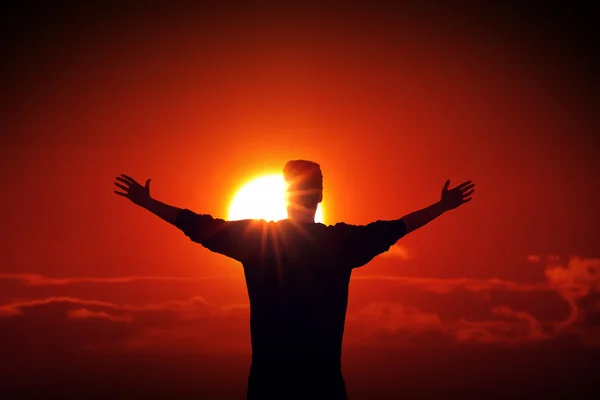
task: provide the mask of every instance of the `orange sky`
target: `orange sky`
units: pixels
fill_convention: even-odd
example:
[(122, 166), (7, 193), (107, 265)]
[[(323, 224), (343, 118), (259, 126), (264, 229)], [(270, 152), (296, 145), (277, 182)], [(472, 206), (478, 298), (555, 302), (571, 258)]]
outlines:
[[(162, 11), (157, 9), (69, 10), (20, 11), (7, 15), (5, 52), (9, 61), (3, 71), (2, 172), (4, 179), (0, 296), (1, 367), (20, 378), (61, 382), (49, 365), (80, 371), (82, 383), (90, 370), (102, 371), (106, 382), (123, 367), (131, 381), (154, 373), (142, 365), (175, 366), (154, 384), (229, 398), (243, 393), (249, 360), (248, 303), (240, 265), (191, 243), (181, 232), (113, 194), (113, 177), (123, 172), (140, 180), (152, 177), (153, 195), (168, 203), (225, 218), (235, 191), (252, 177), (279, 171), (288, 159), (304, 158), (318, 161), (323, 167), (325, 222), (367, 223), (379, 219), (394, 219), (436, 201), (444, 181), (472, 180), (479, 186), (475, 201), (414, 233), (352, 276), (343, 363), (350, 395), (357, 399), (371, 392), (393, 397), (424, 389), (409, 375), (424, 370), (445, 388), (468, 389), (449, 360), (465, 360), (463, 374), (476, 374), (481, 390), (506, 383), (492, 377), (519, 368), (522, 379), (542, 391), (541, 378), (521, 364), (524, 359), (543, 360), (546, 375), (571, 386), (583, 375), (564, 376), (561, 368), (582, 371), (600, 342), (600, 263), (598, 151), (592, 136), (598, 132), (597, 95), (582, 33), (589, 22), (573, 12), (546, 25), (524, 11), (471, 13), (376, 10), (257, 8)], [(479, 365), (478, 358), (502, 354), (496, 370)], [(557, 355), (567, 346), (571, 358), (559, 364)]]

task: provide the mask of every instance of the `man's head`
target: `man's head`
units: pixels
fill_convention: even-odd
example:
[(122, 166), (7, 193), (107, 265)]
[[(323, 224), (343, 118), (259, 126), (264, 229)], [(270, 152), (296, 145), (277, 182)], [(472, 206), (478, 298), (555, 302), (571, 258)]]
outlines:
[(318, 204), (322, 201), (323, 185), (323, 175), (319, 164), (308, 160), (291, 160), (286, 163), (283, 171), (283, 175), (287, 185), (286, 195), (288, 204), (288, 212), (291, 210), (297, 210), (316, 211)]

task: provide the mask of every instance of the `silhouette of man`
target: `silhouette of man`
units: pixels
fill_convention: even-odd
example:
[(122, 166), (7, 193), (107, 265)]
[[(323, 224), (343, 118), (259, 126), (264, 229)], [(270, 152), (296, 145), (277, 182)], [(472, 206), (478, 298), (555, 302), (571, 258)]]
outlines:
[(240, 261), (243, 266), (250, 304), (250, 317), (252, 360), (248, 382), (247, 399), (347, 399), (346, 391), (341, 369), (342, 340), (347, 306), (349, 282), (352, 270), (365, 265), (376, 256), (386, 251), (402, 237), (447, 212), (471, 200), (474, 184), (469, 180), (449, 190), (449, 179), (443, 187), (440, 200), (429, 206), (395, 220), (379, 221), (360, 226), (343, 223), (328, 226), (314, 221), (317, 206), (322, 201), (323, 179), (319, 163), (303, 160), (292, 160), (286, 164), (283, 171), (287, 187), (288, 218), (277, 222), (258, 220), (227, 221), (165, 204), (150, 196), (150, 178), (143, 186), (127, 175), (117, 177), (115, 193), (128, 199), (182, 230), (190, 239), (210, 250)]

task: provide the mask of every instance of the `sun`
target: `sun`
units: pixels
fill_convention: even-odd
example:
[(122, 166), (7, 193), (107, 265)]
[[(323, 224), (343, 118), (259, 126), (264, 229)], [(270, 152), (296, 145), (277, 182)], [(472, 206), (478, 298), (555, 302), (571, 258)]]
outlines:
[[(287, 214), (285, 196), (285, 182), (283, 176), (279, 174), (272, 174), (259, 177), (251, 181), (242, 187), (236, 194), (230, 206), (228, 220), (256, 219), (263, 219), (267, 221), (276, 221), (288, 218)], [(323, 222), (322, 208), (320, 203), (315, 214), (315, 222)]]

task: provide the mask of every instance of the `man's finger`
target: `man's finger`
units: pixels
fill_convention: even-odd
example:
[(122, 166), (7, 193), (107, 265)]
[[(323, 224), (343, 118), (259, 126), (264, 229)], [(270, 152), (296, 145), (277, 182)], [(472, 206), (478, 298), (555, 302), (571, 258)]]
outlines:
[(116, 180), (120, 181), (120, 182), (124, 183), (128, 186), (131, 185), (131, 182), (123, 178), (117, 177), (116, 176)]
[(121, 174), (121, 176), (128, 180), (132, 183), (137, 183), (134, 179), (124, 174)]
[(126, 192), (128, 191), (128, 187), (127, 187), (124, 185), (118, 184), (120, 183), (115, 182), (115, 185), (121, 189), (122, 189)]
[(456, 187), (455, 189), (461, 190), (465, 187), (472, 183), (473, 182), (469, 180), (469, 181), (464, 182)]
[(472, 200), (472, 197), (470, 197), (465, 199), (464, 198), (463, 203), (466, 203)]
[(126, 193), (122, 193), (118, 191), (115, 190), (114, 193), (121, 196), (127, 197), (127, 194)]
[(474, 191), (475, 190), (471, 190), (465, 193), (463, 193), (463, 198), (465, 198), (471, 196)]
[(450, 179), (448, 179), (445, 183), (443, 189), (443, 190), (447, 190), (450, 184)]
[(466, 186), (461, 189), (461, 193), (462, 191), (463, 193), (473, 188), (474, 188), (475, 184), (471, 184)]
[(151, 180), (150, 178), (148, 179), (147, 180), (145, 184), (145, 187), (149, 189)]

